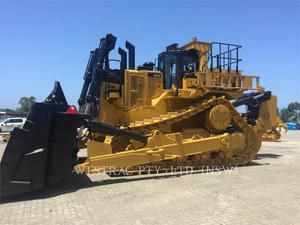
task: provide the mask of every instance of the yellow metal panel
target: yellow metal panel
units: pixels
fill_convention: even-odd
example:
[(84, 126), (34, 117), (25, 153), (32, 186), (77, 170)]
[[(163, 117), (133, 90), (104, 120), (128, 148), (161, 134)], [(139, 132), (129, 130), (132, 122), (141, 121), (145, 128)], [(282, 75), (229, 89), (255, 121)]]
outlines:
[(90, 140), (87, 142), (88, 156), (90, 158), (101, 155), (113, 154), (112, 153), (111, 145), (106, 144), (102, 142), (99, 142)]
[(260, 112), (259, 116), (262, 123), (262, 125), (266, 131), (271, 131), (273, 127), (277, 126), (276, 125), (277, 115), (277, 97), (273, 95), (272, 95), (271, 99), (268, 101), (262, 103), (260, 107)]
[(250, 77), (244, 76), (244, 84), (243, 88), (248, 89), (252, 89), (253, 88), (252, 83), (252, 77)]

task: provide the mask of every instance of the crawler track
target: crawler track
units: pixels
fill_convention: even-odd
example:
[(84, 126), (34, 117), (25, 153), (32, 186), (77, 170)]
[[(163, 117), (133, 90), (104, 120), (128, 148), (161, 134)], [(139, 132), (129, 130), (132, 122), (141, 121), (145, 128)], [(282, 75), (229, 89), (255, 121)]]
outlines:
[(261, 147), (261, 136), (257, 131), (256, 126), (250, 126), (230, 102), (223, 97), (219, 98), (212, 98), (190, 107), (186, 109), (168, 113), (159, 117), (154, 117), (150, 119), (146, 119), (143, 121), (135, 121), (130, 124), (130, 128), (134, 130), (146, 133), (149, 133), (153, 130), (159, 130), (163, 127), (169, 126), (191, 117), (199, 114), (219, 104), (223, 104), (229, 108), (232, 114), (232, 123), (236, 130), (231, 134), (235, 134), (239, 133), (245, 137), (245, 143), (240, 143), (240, 147), (239, 151), (233, 151), (231, 148), (232, 145), (238, 145), (237, 143), (233, 143), (230, 138), (220, 145), (220, 149), (191, 156), (180, 159), (164, 161), (150, 165), (153, 166), (158, 166), (162, 169), (177, 166), (189, 166), (193, 167), (204, 166), (240, 165), (245, 164), (252, 160)]

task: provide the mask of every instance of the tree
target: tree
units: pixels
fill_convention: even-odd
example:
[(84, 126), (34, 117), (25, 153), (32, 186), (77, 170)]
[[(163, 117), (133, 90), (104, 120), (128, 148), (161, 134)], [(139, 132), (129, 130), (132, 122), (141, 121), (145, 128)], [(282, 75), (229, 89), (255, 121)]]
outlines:
[(293, 102), (288, 105), (288, 109), (291, 114), (291, 116), (290, 120), (293, 122), (298, 122), (298, 120), (300, 112), (300, 103), (298, 102)]
[(23, 97), (18, 101), (20, 102), (18, 102), (20, 106), (16, 111), (19, 113), (26, 114), (30, 112), (32, 105), (36, 102), (36, 98), (33, 96), (29, 97)]
[(298, 122), (300, 117), (300, 103), (298, 102), (293, 102), (289, 104), (287, 108), (282, 108), (280, 111), (280, 115), (281, 119), (285, 122)]
[(280, 116), (281, 120), (285, 122), (289, 122), (290, 120), (291, 114), (287, 108), (282, 108), (280, 111)]
[(294, 112), (295, 111), (300, 110), (300, 103), (298, 102), (293, 102), (288, 105), (288, 109), (290, 112)]
[(14, 114), (17, 112), (15, 110), (7, 108), (0, 108), (0, 112), (5, 112), (7, 114)]

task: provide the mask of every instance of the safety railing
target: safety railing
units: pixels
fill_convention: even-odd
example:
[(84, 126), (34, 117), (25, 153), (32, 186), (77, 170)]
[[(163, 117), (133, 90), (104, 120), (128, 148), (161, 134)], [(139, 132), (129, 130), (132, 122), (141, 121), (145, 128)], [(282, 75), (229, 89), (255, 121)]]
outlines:
[(211, 49), (209, 53), (208, 54), (208, 58), (207, 65), (210, 69), (212, 72), (214, 69), (218, 69), (219, 71), (226, 70), (229, 72), (234, 70), (237, 74), (239, 70), (239, 63), (243, 60), (239, 58), (239, 50), (242, 46), (240, 45), (232, 44), (217, 42), (212, 42), (211, 45)]

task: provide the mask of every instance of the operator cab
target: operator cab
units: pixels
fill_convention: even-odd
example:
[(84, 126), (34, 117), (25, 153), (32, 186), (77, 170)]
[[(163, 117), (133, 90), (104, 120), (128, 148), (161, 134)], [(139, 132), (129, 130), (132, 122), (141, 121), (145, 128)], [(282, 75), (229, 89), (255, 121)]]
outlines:
[(249, 89), (253, 88), (251, 84), (253, 76), (247, 78), (240, 76), (242, 71), (239, 71), (239, 63), (241, 60), (239, 57), (239, 53), (240, 45), (215, 42), (212, 43), (199, 41), (195, 37), (188, 44), (178, 47), (177, 43), (169, 45), (164, 52), (160, 53), (158, 57), (158, 64), (157, 69), (163, 73), (164, 83), (164, 89), (168, 89), (175, 87), (178, 89), (183, 89), (197, 86), (210, 88), (218, 87), (222, 88), (227, 87), (232, 87)]
[(187, 50), (183, 50), (178, 48), (178, 44), (172, 44), (166, 48), (166, 51), (159, 54), (158, 59), (158, 70), (162, 71), (164, 75), (164, 89), (169, 89), (173, 86), (176, 86), (178, 88), (182, 88), (182, 81), (184, 77), (195, 77), (195, 72), (199, 70), (199, 63), (197, 51), (194, 49)]

